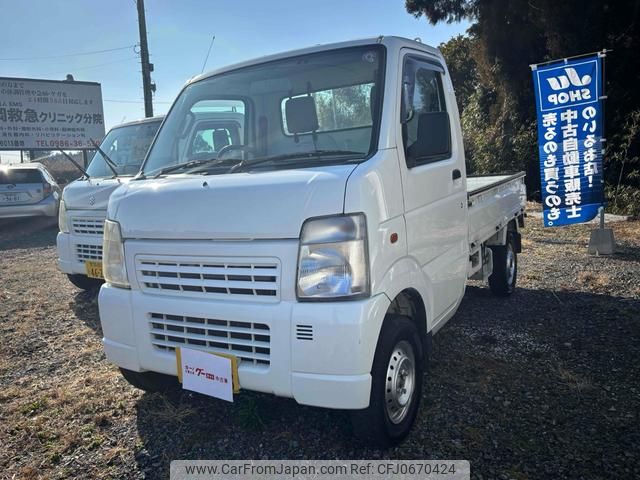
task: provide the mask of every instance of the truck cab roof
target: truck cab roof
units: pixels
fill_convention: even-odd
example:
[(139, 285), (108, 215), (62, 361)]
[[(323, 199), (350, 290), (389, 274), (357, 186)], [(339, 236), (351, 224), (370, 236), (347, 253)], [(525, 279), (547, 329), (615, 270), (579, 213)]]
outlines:
[(300, 55), (305, 55), (330, 50), (353, 47), (379, 44), (383, 45), (388, 49), (397, 51), (404, 47), (420, 50), (427, 53), (441, 58), (441, 54), (438, 49), (425, 44), (420, 41), (397, 36), (382, 36), (332, 43), (315, 45), (315, 46), (292, 50), (265, 56), (252, 59), (227, 66), (196, 76), (189, 80), (185, 86), (208, 78), (223, 73), (272, 61)]

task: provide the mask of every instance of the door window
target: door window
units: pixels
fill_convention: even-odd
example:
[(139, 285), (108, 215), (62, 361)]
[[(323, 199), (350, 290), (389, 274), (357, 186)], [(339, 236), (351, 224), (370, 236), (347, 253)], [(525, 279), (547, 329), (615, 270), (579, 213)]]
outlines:
[(444, 93), (442, 78), (443, 67), (409, 56), (405, 61), (403, 69), (403, 105), (401, 117), (404, 148), (408, 166), (413, 166), (445, 159), (451, 157), (451, 149), (450, 128)]

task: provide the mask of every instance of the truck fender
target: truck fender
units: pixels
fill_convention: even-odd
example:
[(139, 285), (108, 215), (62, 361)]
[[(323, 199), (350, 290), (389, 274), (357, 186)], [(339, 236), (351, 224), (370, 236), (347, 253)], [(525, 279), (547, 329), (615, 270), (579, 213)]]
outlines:
[(392, 301), (403, 291), (409, 289), (415, 290), (420, 296), (424, 304), (427, 320), (426, 331), (431, 331), (431, 324), (434, 314), (432, 308), (433, 303), (432, 294), (433, 291), (432, 284), (417, 261), (412, 257), (406, 256), (393, 263), (377, 285), (376, 291), (383, 293)]

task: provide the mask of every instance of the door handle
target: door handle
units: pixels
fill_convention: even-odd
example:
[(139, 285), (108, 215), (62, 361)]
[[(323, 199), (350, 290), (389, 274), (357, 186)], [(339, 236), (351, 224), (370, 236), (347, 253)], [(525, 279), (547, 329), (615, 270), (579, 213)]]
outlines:
[(452, 180), (456, 180), (461, 178), (461, 171), (458, 169), (454, 169), (452, 172)]

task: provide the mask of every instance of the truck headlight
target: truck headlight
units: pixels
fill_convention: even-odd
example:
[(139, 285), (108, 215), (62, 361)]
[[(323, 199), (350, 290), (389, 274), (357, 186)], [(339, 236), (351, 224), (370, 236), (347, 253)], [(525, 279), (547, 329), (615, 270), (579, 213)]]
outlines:
[(61, 200), (59, 206), (58, 219), (59, 231), (62, 233), (69, 233), (69, 229), (67, 216), (66, 207), (64, 200)]
[(130, 288), (125, 264), (124, 247), (119, 223), (111, 220), (106, 220), (104, 224), (103, 255), (103, 271), (106, 282), (116, 287), (125, 288)]
[(369, 279), (366, 222), (364, 214), (354, 214), (309, 219), (303, 224), (300, 239), (296, 292), (299, 300), (349, 299), (369, 296)]

